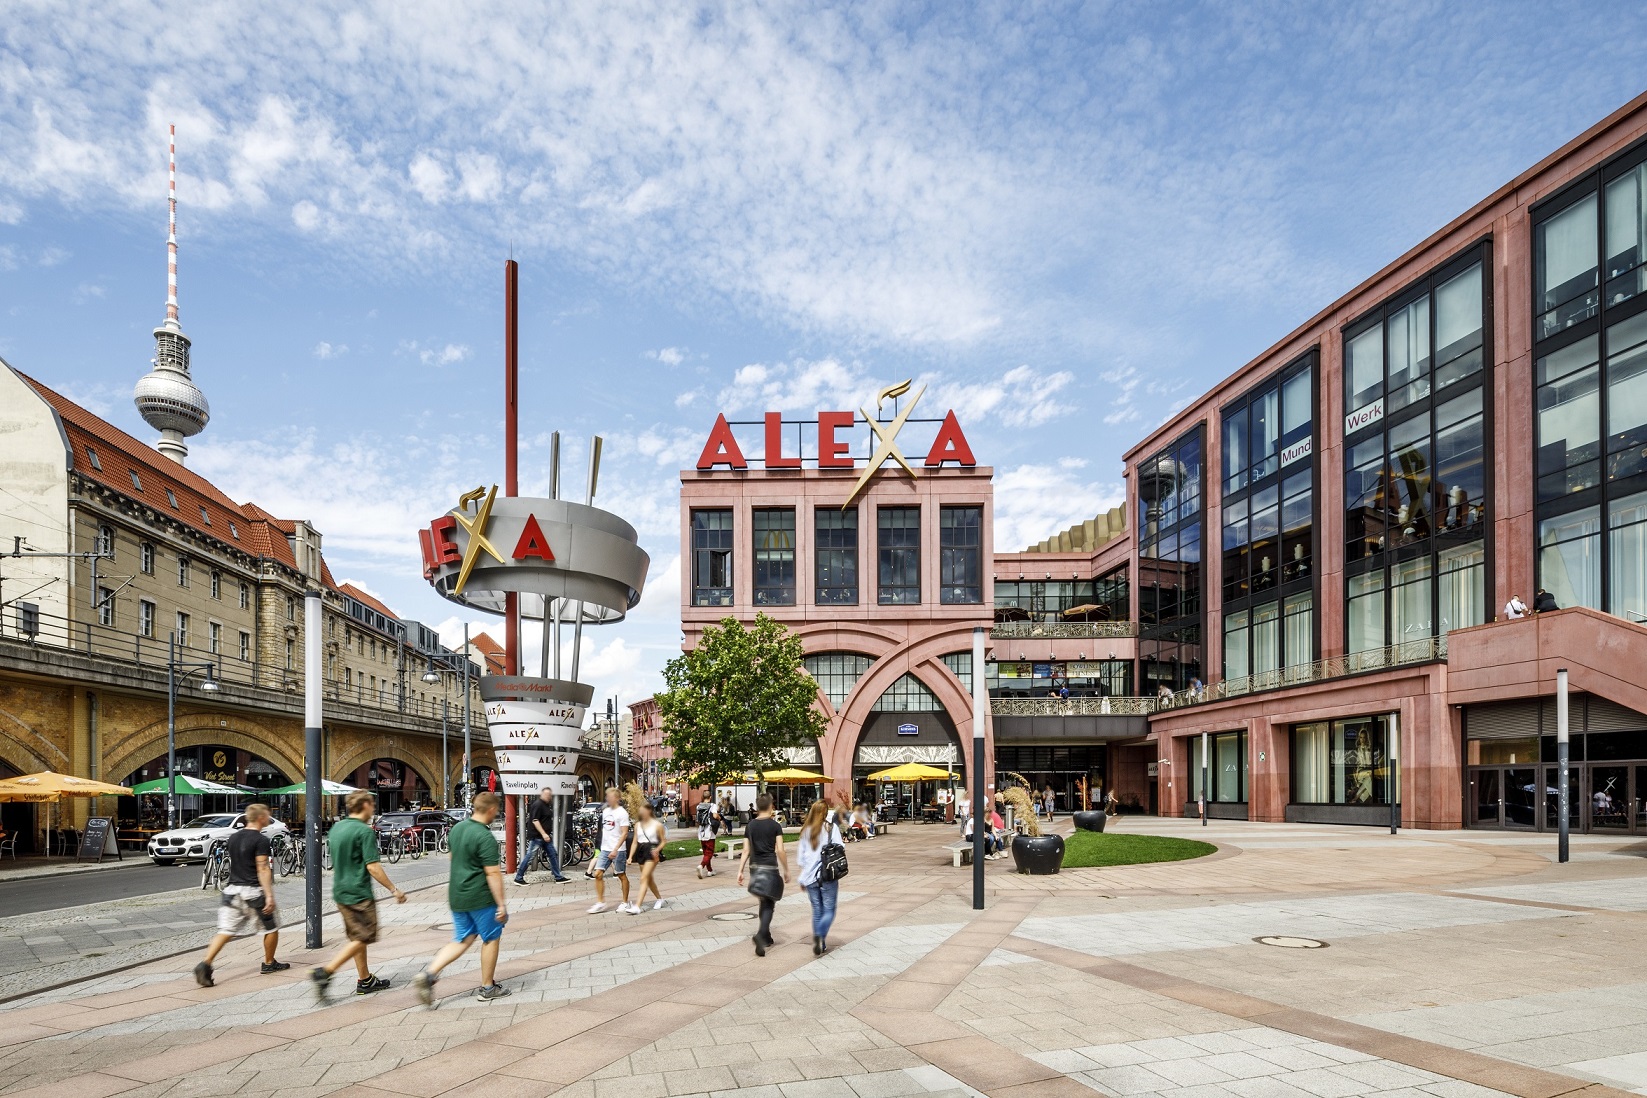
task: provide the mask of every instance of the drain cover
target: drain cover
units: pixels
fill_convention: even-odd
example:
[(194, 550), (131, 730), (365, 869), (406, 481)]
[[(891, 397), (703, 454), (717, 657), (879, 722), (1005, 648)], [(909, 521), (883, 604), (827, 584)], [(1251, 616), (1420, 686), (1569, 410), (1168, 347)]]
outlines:
[(711, 915), (710, 918), (717, 921), (741, 921), (755, 918), (753, 913), (745, 912), (725, 912)]
[(1259, 944), (1283, 948), (1298, 949), (1318, 949), (1328, 947), (1327, 942), (1316, 939), (1292, 936), (1279, 936), (1273, 935), (1256, 937), (1252, 939)]

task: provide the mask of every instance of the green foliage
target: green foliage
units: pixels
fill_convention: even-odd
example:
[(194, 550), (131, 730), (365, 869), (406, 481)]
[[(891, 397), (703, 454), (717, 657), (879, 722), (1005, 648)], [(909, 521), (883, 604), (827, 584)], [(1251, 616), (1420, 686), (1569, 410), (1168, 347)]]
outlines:
[(749, 629), (731, 616), (706, 631), (696, 648), (670, 661), (664, 669), (665, 691), (656, 696), (665, 743), (671, 751), (671, 771), (692, 786), (732, 782), (748, 771), (761, 771), (785, 765), (784, 749), (808, 745), (823, 734), (827, 721), (815, 705), (818, 684), (803, 670), (803, 645), (780, 623), (761, 613)]
[(1214, 845), (1200, 841), (1170, 837), (1077, 830), (1066, 838), (1063, 868), (1100, 867), (1193, 859), (1213, 853), (1217, 849)]

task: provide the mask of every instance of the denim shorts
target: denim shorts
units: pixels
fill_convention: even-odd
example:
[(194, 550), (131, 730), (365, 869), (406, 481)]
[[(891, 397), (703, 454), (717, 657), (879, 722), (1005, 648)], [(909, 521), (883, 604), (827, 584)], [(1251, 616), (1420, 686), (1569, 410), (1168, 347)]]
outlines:
[(594, 865), (595, 871), (609, 871), (615, 875), (621, 876), (625, 874), (626, 868), (627, 848), (621, 847), (612, 851), (601, 851), (597, 856)]
[(503, 926), (496, 920), (496, 907), (486, 907), (481, 909), (465, 912), (452, 912), (454, 928), (454, 941), (463, 941), (477, 935), (484, 944), (498, 939), (503, 932)]

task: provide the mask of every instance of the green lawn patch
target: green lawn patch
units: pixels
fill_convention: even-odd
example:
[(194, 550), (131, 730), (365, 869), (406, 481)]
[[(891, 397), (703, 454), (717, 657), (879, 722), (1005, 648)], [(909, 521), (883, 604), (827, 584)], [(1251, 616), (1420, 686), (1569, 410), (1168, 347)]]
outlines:
[[(701, 842), (694, 838), (673, 840), (665, 844), (662, 850), (662, 856), (665, 860), (686, 857), (701, 858)], [(785, 831), (784, 836), (787, 844), (792, 844), (799, 832), (799, 828)], [(717, 853), (724, 853), (728, 850), (724, 835), (717, 843)], [(790, 857), (793, 861), (793, 852)]]
[(1077, 830), (1065, 840), (1064, 868), (1076, 868), (1139, 864), (1192, 859), (1213, 853), (1217, 848), (1209, 843), (1181, 838), (1117, 833), (1105, 833)]

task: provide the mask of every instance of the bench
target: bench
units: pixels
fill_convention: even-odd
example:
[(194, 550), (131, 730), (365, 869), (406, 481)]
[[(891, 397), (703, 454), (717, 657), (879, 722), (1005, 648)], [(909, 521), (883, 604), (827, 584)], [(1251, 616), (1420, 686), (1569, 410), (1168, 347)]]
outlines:
[(974, 851), (974, 843), (969, 840), (962, 840), (944, 847), (952, 856), (952, 865), (957, 868), (971, 864)]
[(878, 836), (887, 834), (889, 829), (893, 825), (886, 821), (876, 821), (874, 824), (874, 834)]
[(721, 840), (725, 845), (725, 853), (731, 857), (741, 857), (747, 840), (745, 837), (728, 837)]

